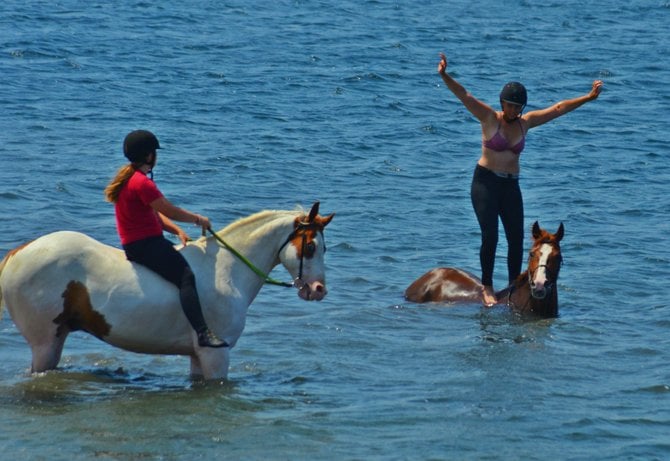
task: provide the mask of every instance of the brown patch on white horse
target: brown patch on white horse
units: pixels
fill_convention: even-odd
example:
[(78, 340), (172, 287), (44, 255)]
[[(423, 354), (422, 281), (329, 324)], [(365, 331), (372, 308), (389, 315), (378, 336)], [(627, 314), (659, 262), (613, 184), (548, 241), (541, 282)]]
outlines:
[(289, 239), (290, 242), (295, 248), (298, 258), (311, 258), (315, 255), (316, 247), (315, 240), (318, 234), (322, 234), (325, 227), (334, 218), (334, 213), (324, 217), (318, 216), (319, 206), (319, 202), (315, 202), (305, 222), (298, 216), (294, 222), (294, 232)]
[[(32, 241), (23, 244), (13, 249), (8, 251), (5, 256), (0, 262), (0, 272), (1, 274), (2, 270), (12, 257), (22, 250), (24, 248), (32, 243)], [(1, 294), (1, 290), (0, 292), (0, 307), (1, 305), (2, 298)]]
[(320, 301), (326, 296), (327, 291), (323, 280), (303, 280), (304, 265), (309, 263), (319, 249), (317, 237), (321, 235), (322, 254), (325, 253), (326, 247), (323, 238), (323, 230), (330, 222), (334, 218), (334, 213), (324, 217), (318, 215), (319, 207), (319, 202), (315, 202), (305, 220), (304, 216), (295, 218), (294, 223), (294, 230), (282, 247), (290, 244), (296, 253), (296, 257), (300, 264), (298, 277), (293, 281), (298, 290), (299, 296), (303, 299)]
[(58, 325), (56, 335), (60, 336), (68, 332), (73, 331), (83, 330), (101, 339), (109, 334), (111, 330), (111, 326), (106, 322), (105, 317), (94, 309), (91, 303), (89, 292), (84, 284), (78, 281), (71, 280), (62, 295), (64, 299), (63, 306), (63, 312), (52, 321)]
[(8, 251), (8, 252), (3, 260), (3, 262), (8, 260), (13, 256), (24, 248), (32, 243), (32, 241), (29, 241), (13, 249)]
[[(33, 241), (30, 241), (13, 249), (8, 251), (4, 258), (0, 262), (0, 274), (2, 274), (3, 269), (10, 260), (15, 255), (24, 248), (29, 245)], [(3, 308), (4, 306), (3, 301), (2, 290), (0, 285), (0, 318), (2, 315)]]

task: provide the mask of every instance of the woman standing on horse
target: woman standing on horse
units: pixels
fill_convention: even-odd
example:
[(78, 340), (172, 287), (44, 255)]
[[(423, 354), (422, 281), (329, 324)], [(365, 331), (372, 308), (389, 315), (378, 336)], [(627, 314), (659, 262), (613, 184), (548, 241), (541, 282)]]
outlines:
[(482, 241), (480, 251), (484, 303), (489, 306), (496, 302), (492, 279), (498, 238), (498, 220), (499, 216), (503, 225), (508, 244), (508, 274), (510, 285), (522, 271), (524, 219), (522, 197), (519, 185), (519, 157), (525, 145), (526, 132), (565, 114), (598, 97), (602, 89), (603, 81), (594, 81), (590, 92), (582, 96), (562, 101), (544, 109), (536, 110), (523, 114), (527, 99), (526, 88), (519, 82), (506, 83), (500, 94), (501, 111), (497, 111), (473, 96), (447, 73), (447, 57), (440, 53), (441, 59), (438, 65), (438, 72), (448, 88), (480, 122), (482, 131), (482, 152), (475, 169), (471, 189), (472, 204), (482, 233)]
[(202, 347), (226, 347), (226, 343), (218, 338), (208, 327), (203, 316), (193, 273), (187, 261), (163, 235), (163, 230), (177, 235), (184, 246), (189, 239), (188, 235), (171, 220), (193, 223), (205, 230), (211, 226), (208, 218), (185, 210), (174, 205), (165, 198), (153, 181), (153, 169), (156, 163), (159, 142), (153, 133), (143, 130), (137, 130), (128, 134), (124, 140), (123, 151), (130, 164), (121, 168), (105, 190), (106, 199), (115, 205), (117, 229), (128, 260), (144, 265), (178, 287), (181, 305), (186, 317), (197, 334), (198, 344)]

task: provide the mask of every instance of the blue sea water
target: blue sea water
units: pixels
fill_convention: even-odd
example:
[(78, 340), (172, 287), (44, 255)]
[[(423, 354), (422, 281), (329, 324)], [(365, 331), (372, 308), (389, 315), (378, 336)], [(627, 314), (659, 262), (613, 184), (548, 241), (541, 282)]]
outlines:
[[(103, 201), (102, 190), (123, 161), (120, 142), (128, 131), (142, 127), (156, 132), (163, 147), (154, 179), (173, 202), (210, 217), (216, 228), (262, 209), (291, 209), (320, 199), (322, 213), (337, 213), (326, 233), (329, 296), (320, 303), (306, 303), (281, 288), (265, 287), (251, 308), (246, 330), (232, 354), (230, 381), (219, 385), (190, 382), (186, 358), (144, 356), (120, 351), (81, 333), (70, 336), (59, 372), (29, 376), (30, 351), (6, 313), (0, 322), (0, 449), (7, 459), (191, 459), (667, 459), (670, 455), (670, 332), (668, 293), (670, 275), (667, 125), (670, 120), (670, 2), (659, 0), (577, 2), (572, 0), (372, 1), (177, 2), (7, 1), (0, 5), (0, 134), (0, 254), (44, 233), (64, 229), (78, 230), (117, 246), (112, 207)], [(559, 282), (561, 314), (555, 321), (526, 321), (500, 307), (417, 305), (403, 301), (404, 287), (431, 267), (450, 265), (478, 272), (479, 230), (470, 205), (469, 184), (480, 147), (479, 125), (444, 87), (435, 69), (441, 50), (449, 56), (449, 71), (471, 92), (494, 106), (505, 81), (522, 80), (529, 90), (529, 111), (586, 93), (596, 78), (606, 82), (600, 99), (529, 133), (521, 164), (527, 229), (536, 220), (552, 231), (565, 223), (564, 264)], [(501, 235), (494, 283), (504, 284), (506, 246)]]

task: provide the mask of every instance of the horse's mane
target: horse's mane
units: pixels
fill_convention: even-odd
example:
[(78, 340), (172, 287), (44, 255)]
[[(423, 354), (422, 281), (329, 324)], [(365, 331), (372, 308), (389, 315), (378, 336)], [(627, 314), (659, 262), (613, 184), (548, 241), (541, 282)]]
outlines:
[(294, 210), (264, 210), (245, 217), (240, 218), (225, 227), (217, 233), (223, 236), (230, 236), (235, 234), (248, 227), (252, 227), (256, 229), (262, 228), (266, 225), (283, 217), (293, 219), (298, 216), (306, 214), (302, 208), (298, 208)]

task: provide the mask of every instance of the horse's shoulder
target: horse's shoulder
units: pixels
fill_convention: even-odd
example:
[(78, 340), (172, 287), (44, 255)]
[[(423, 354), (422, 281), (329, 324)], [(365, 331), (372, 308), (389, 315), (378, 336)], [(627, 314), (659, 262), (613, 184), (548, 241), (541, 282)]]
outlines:
[(176, 250), (181, 253), (192, 266), (194, 272), (198, 272), (204, 257), (208, 255), (212, 255), (218, 251), (218, 248), (216, 244), (204, 238), (191, 241), (186, 245), (179, 244), (175, 246)]

